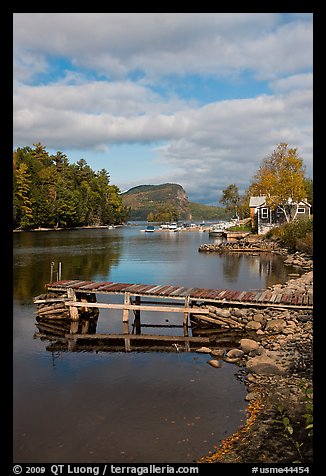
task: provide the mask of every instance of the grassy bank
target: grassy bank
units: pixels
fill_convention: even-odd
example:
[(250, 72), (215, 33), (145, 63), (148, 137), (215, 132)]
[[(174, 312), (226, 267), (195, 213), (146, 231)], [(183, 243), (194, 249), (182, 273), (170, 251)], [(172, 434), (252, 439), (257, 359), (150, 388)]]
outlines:
[(279, 227), (275, 227), (266, 234), (266, 239), (278, 240), (282, 246), (286, 247), (292, 251), (303, 251), (309, 254), (313, 255), (313, 219), (312, 218), (308, 219), (297, 219), (292, 222), (286, 223)]

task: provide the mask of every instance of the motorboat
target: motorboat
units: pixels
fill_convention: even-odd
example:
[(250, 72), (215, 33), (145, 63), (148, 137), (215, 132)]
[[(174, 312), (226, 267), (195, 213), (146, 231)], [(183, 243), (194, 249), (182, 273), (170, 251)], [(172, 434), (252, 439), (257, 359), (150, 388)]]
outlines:
[(221, 222), (221, 223), (214, 224), (209, 230), (209, 236), (221, 236), (225, 230), (226, 230), (227, 226), (225, 222)]

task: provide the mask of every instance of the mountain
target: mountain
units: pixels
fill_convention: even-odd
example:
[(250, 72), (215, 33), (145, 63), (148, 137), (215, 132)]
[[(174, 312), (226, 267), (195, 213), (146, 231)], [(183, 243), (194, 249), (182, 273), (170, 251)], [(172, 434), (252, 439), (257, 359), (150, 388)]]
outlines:
[(130, 209), (130, 220), (168, 221), (185, 220), (205, 220), (209, 219), (213, 220), (225, 218), (225, 209), (221, 207), (215, 207), (189, 202), (186, 192), (181, 185), (172, 183), (166, 183), (158, 185), (142, 185), (134, 187), (127, 191), (121, 194), (123, 205)]
[[(164, 184), (156, 185), (141, 185), (133, 188), (122, 194), (121, 194), (123, 205), (129, 207), (131, 211), (130, 218), (132, 220), (146, 220), (150, 213), (155, 214), (161, 213), (161, 215), (165, 212), (174, 213), (177, 220), (177, 216), (184, 220), (190, 219), (189, 209), (188, 211), (189, 203), (187, 195), (183, 187), (177, 184), (169, 183)], [(164, 218), (158, 221), (165, 221)]]

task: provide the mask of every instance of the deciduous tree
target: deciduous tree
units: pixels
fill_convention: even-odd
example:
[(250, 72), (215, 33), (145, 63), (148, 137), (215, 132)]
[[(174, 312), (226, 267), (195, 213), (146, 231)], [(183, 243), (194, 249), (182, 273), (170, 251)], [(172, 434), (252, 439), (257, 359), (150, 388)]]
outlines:
[(266, 196), (266, 205), (273, 210), (279, 207), (283, 212), (287, 221), (293, 220), (296, 216), (299, 202), (307, 198), (305, 178), (305, 168), (303, 164), (303, 160), (298, 156), (297, 148), (291, 148), (285, 143), (280, 143), (274, 151), (265, 159), (255, 175), (249, 190), (252, 195), (262, 195)]
[(230, 184), (227, 188), (223, 190), (223, 195), (220, 201), (226, 208), (227, 210), (231, 212), (238, 217), (239, 207), (241, 202), (241, 198), (239, 194), (238, 187), (234, 184)]

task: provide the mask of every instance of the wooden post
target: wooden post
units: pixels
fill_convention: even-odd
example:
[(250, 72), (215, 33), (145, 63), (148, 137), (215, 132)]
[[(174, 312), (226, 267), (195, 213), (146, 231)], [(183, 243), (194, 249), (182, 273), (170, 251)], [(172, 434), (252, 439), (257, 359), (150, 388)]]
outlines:
[[(140, 310), (135, 310), (134, 313), (135, 314), (134, 323), (133, 329), (135, 329), (137, 335), (140, 335), (141, 333), (141, 327), (140, 314)], [(136, 305), (140, 305), (141, 303), (141, 298), (140, 296), (136, 296), (135, 299), (135, 303)]]
[[(123, 321), (124, 323), (128, 323), (129, 321), (129, 309), (125, 308), (123, 310)], [(129, 305), (130, 303), (130, 293), (126, 292), (124, 295), (124, 303), (125, 305)]]
[(68, 347), (68, 351), (74, 352), (73, 351), (75, 350), (76, 346), (76, 340), (72, 338), (68, 338), (70, 339), (67, 339)]
[(126, 352), (129, 352), (131, 349), (129, 333), (129, 323), (127, 322), (123, 322), (123, 333), (126, 335), (124, 339), (125, 347)]
[(61, 281), (62, 277), (62, 264), (60, 261), (58, 264), (58, 280)]
[(124, 342), (125, 340), (125, 348), (126, 352), (130, 352), (131, 350), (130, 339), (129, 337), (125, 337)]
[(50, 283), (54, 282), (53, 281), (53, 274), (54, 266), (54, 262), (51, 262), (50, 275)]
[[(123, 309), (122, 317), (123, 333), (129, 335), (129, 309)], [(126, 352), (130, 352), (130, 338), (126, 336), (125, 341), (125, 348)], [(124, 304), (130, 304), (130, 293), (125, 293), (124, 298)]]
[[(88, 302), (86, 298), (81, 298), (81, 302), (83, 302), (87, 303)], [(84, 311), (87, 312), (88, 312), (89, 308), (85, 305)]]
[(72, 334), (77, 334), (79, 329), (79, 320), (72, 320), (70, 324), (69, 333)]
[[(188, 312), (184, 312), (183, 324), (184, 336), (187, 337), (188, 335), (188, 322), (189, 314)], [(185, 308), (189, 308), (190, 302), (190, 296), (186, 296), (185, 299)]]
[(87, 334), (89, 331), (89, 323), (90, 325), (89, 319), (86, 319), (82, 321), (81, 334)]
[[(129, 335), (129, 310), (125, 308), (123, 310), (123, 333), (127, 335)], [(124, 340), (125, 344), (125, 349), (128, 353), (131, 349), (130, 348), (130, 338), (126, 336)], [(126, 292), (124, 295), (124, 305), (129, 305), (130, 303), (130, 293)]]
[[(70, 317), (73, 320), (77, 320), (79, 319), (78, 308), (79, 307), (71, 306), (69, 307)], [(67, 290), (67, 294), (68, 298), (72, 300), (72, 301), (76, 301), (76, 295), (73, 289), (69, 288)]]

